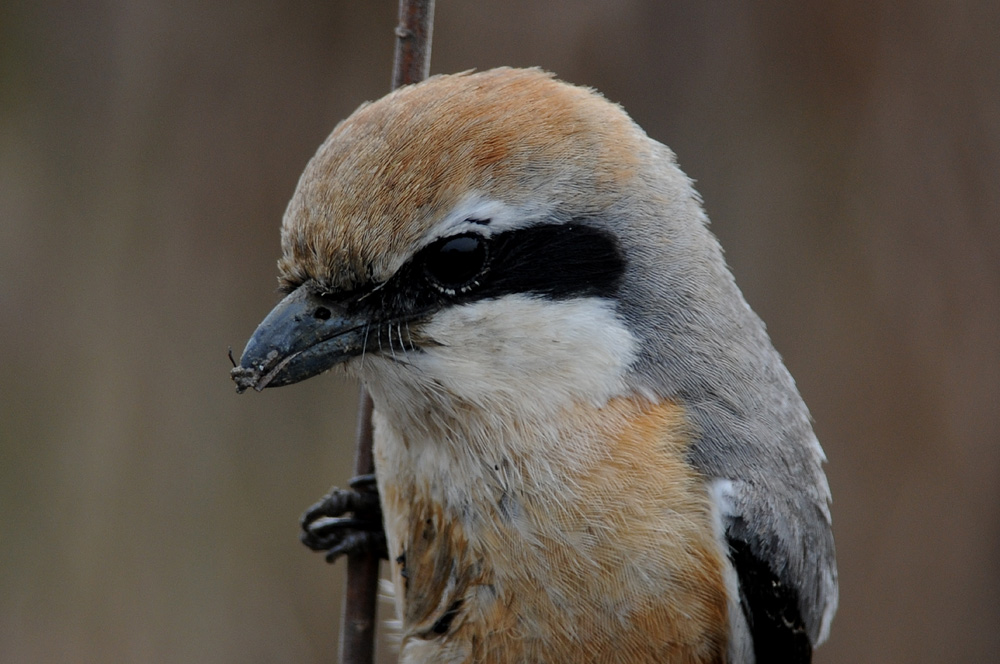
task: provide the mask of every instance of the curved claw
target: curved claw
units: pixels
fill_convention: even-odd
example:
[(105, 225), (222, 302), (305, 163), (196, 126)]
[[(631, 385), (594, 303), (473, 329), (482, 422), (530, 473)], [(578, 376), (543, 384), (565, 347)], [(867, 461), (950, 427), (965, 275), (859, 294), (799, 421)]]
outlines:
[(373, 472), (369, 474), (357, 475), (349, 480), (349, 486), (353, 489), (364, 489), (368, 491), (373, 491), (377, 493), (376, 476)]
[(372, 488), (375, 481), (374, 475), (364, 475), (351, 479), (350, 489), (333, 488), (327, 495), (306, 510), (301, 519), (300, 540), (312, 550), (326, 552), (326, 560), (333, 563), (340, 555), (372, 553), (387, 559), (388, 555), (378, 495)]
[(325, 554), (325, 559), (328, 563), (332, 563), (342, 555), (349, 555), (374, 553), (381, 559), (387, 559), (388, 555), (384, 532), (368, 532), (355, 531), (343, 533), (343, 539), (336, 545), (327, 550)]

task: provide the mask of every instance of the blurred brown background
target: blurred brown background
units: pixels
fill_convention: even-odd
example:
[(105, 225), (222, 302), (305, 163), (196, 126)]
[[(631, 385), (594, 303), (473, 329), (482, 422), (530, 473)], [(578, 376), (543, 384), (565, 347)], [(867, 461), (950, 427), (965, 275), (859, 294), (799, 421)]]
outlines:
[[(306, 161), (338, 120), (388, 89), (396, 1), (227, 3), (194, 0), (90, 2), (8, 0), (0, 8), (0, 660), (6, 662), (328, 662), (334, 659), (342, 574), (297, 544), (297, 518), (304, 507), (350, 474), (355, 388), (326, 377), (288, 388), (237, 397), (228, 377), (227, 345), (238, 351), (274, 301), (279, 218)], [(991, 662), (1000, 648), (1000, 220), (1000, 11), (995, 0), (806, 0), (802, 2), (443, 0), (438, 8), (432, 72), (537, 64), (620, 102), (651, 135), (671, 146), (698, 185), (738, 280), (796, 376), (828, 455), (841, 576), (841, 609), (817, 662)]]

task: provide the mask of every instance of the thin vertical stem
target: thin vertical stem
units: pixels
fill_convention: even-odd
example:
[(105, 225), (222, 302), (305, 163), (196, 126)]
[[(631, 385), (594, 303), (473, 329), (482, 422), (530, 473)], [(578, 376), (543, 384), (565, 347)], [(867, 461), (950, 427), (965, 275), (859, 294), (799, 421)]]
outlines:
[(392, 89), (424, 80), (429, 73), (433, 25), (434, 0), (400, 0), (399, 9), (399, 23), (395, 32), (397, 38), (395, 52)]
[[(374, 641), (376, 621), (376, 604), (379, 569), (379, 559), (375, 553), (348, 555), (340, 647), (340, 664), (372, 664), (374, 657)], [(426, 78), (429, 72), (434, 5), (434, 0), (399, 0), (399, 23), (395, 30), (396, 42), (392, 83), (392, 89), (418, 82)], [(375, 473), (372, 449), (372, 420), (373, 402), (363, 386), (360, 393), (355, 460), (355, 476)]]
[[(372, 664), (374, 655), (374, 639), (376, 628), (376, 607), (380, 560), (375, 553), (347, 554), (347, 578), (345, 587), (340, 636), (340, 663), (345, 664)], [(373, 401), (362, 386), (360, 393), (356, 436), (357, 442), (355, 457), (355, 476), (366, 475), (374, 472), (372, 444), (372, 421)]]

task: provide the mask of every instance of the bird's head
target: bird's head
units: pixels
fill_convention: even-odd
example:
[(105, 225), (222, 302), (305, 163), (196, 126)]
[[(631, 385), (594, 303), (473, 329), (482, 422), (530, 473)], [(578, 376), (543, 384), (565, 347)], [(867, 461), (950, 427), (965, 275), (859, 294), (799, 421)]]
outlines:
[[(538, 70), (499, 69), (480, 73), (435, 77), (365, 105), (338, 125), (307, 166), (283, 218), (280, 281), (286, 295), (253, 335), (233, 376), (241, 389), (286, 385), (338, 366), (395, 400), (411, 400), (411, 387), (427, 398), (444, 398), (494, 408), (514, 400), (546, 411), (576, 400), (600, 404), (618, 393), (664, 393), (674, 359), (663, 359), (665, 343), (678, 355), (691, 331), (727, 326), (716, 312), (732, 304), (734, 289), (688, 178), (677, 168), (670, 150), (650, 139), (619, 107), (588, 89), (565, 84)], [(697, 353), (680, 362), (697, 362)]]

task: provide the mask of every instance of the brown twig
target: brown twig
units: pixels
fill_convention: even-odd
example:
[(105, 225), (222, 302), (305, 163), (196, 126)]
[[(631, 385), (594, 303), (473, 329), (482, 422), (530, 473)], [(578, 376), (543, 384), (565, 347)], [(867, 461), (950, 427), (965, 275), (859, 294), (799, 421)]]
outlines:
[[(369, 664), (373, 663), (376, 620), (376, 601), (380, 559), (374, 552), (347, 555), (347, 572), (340, 637), (340, 663), (345, 664)], [(372, 448), (372, 417), (373, 403), (366, 390), (361, 387), (357, 428), (357, 443), (355, 457), (355, 476), (366, 475), (374, 472)]]
[(421, 81), (427, 77), (429, 72), (433, 22), (434, 0), (400, 0), (399, 9), (399, 23), (395, 31), (397, 37), (392, 82), (392, 89)]
[[(374, 656), (374, 641), (376, 621), (376, 601), (379, 570), (379, 559), (376, 553), (348, 555), (340, 645), (340, 664), (372, 664)], [(392, 89), (418, 82), (427, 77), (429, 69), (433, 20), (434, 0), (400, 0), (392, 83)], [(355, 462), (355, 475), (367, 475), (375, 472), (372, 451), (372, 400), (362, 386), (360, 395)]]

